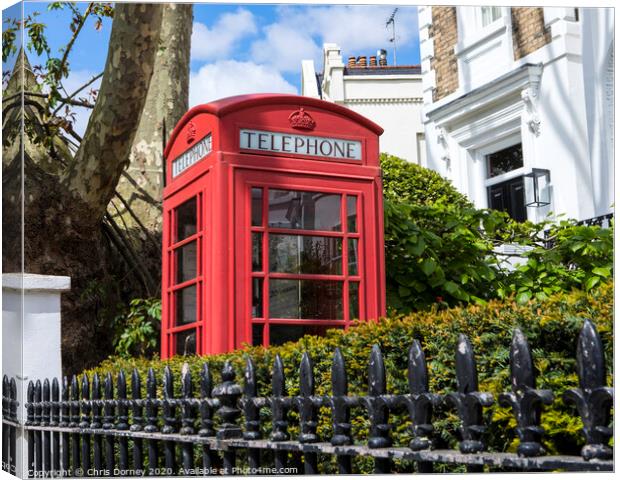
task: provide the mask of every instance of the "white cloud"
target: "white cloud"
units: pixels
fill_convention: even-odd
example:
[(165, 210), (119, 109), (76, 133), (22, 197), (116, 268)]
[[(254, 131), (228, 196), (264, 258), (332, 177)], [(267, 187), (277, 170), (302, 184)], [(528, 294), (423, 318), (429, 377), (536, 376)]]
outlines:
[(189, 102), (190, 107), (222, 98), (235, 95), (253, 93), (297, 93), (297, 89), (289, 83), (275, 70), (267, 66), (249, 62), (241, 62), (233, 60), (221, 60), (214, 63), (204, 65), (196, 72), (192, 72), (190, 76)]
[(258, 62), (267, 64), (283, 72), (294, 72), (299, 71), (301, 59), (312, 59), (316, 60), (320, 59), (321, 52), (321, 48), (312, 38), (308, 32), (284, 22), (269, 25), (264, 29), (266, 37), (253, 43), (251, 49), (253, 60)]
[(257, 26), (253, 15), (250, 11), (240, 8), (233, 12), (222, 14), (214, 25), (210, 28), (203, 24), (198, 22), (194, 22), (191, 41), (191, 58), (194, 60), (208, 60), (221, 59), (227, 57), (236, 45), (238, 41), (245, 37), (253, 34), (257, 32)]

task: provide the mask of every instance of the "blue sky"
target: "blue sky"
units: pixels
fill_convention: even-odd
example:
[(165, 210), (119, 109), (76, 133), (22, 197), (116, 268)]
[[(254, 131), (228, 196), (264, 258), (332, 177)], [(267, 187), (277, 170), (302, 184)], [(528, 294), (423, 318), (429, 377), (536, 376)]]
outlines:
[[(264, 92), (299, 93), (301, 80), (300, 73), (302, 59), (313, 59), (318, 72), (322, 70), (322, 43), (336, 43), (340, 45), (345, 62), (349, 55), (374, 55), (380, 47), (388, 50), (388, 61), (392, 64), (391, 30), (384, 25), (395, 7), (382, 5), (299, 5), (195, 4), (191, 57), (190, 94), (190, 106), (241, 93)], [(66, 90), (71, 91), (103, 70), (112, 21), (106, 18), (100, 31), (94, 29), (94, 18), (82, 31), (70, 55), (71, 76), (64, 82)], [(417, 18), (417, 6), (400, 6), (396, 16), (397, 55), (398, 65), (419, 64), (419, 48)], [(70, 16), (68, 11), (48, 11), (45, 2), (26, 2), (24, 7), (26, 16), (36, 11), (40, 13), (38, 20), (47, 25), (48, 40), (53, 52), (65, 46), (72, 34), (68, 28)], [(87, 112), (78, 112), (77, 131), (84, 130)], [(29, 51), (29, 57), (33, 65), (45, 61)], [(16, 6), (3, 12), (3, 19), (14, 14)], [(77, 3), (81, 11), (86, 8), (86, 3)]]

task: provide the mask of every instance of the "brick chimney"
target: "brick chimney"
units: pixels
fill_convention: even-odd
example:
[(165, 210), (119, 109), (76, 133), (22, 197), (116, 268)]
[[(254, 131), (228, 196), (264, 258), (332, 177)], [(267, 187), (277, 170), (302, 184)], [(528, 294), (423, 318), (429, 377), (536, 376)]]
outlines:
[(356, 60), (354, 56), (349, 56), (348, 58), (348, 62), (347, 66), (350, 68), (355, 67), (356, 65)]
[(370, 56), (370, 66), (372, 67), (376, 67), (377, 65), (377, 57), (375, 56)]
[(358, 59), (357, 66), (360, 67), (365, 68), (367, 65), (367, 57), (365, 56), (359, 56)]

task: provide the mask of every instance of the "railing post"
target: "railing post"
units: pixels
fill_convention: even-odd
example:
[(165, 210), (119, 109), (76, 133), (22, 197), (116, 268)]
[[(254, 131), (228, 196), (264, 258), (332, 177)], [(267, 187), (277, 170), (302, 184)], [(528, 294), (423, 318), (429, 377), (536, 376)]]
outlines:
[[(213, 418), (213, 408), (210, 404), (212, 391), (212, 379), (208, 364), (204, 362), (200, 374), (200, 387), (201, 397), (199, 410), (201, 419), (201, 426), (198, 434), (202, 437), (213, 437), (216, 433), (214, 429)], [(202, 464), (204, 472), (211, 473), (218, 468), (218, 457), (216, 452), (212, 450), (208, 444), (202, 444)]]
[[(42, 442), (42, 430), (36, 430), (35, 433), (35, 474), (41, 477), (43, 473)], [(35, 384), (34, 395), (35, 400), (34, 419), (34, 425), (40, 426), (42, 422), (42, 386), (40, 380), (37, 380)]]
[[(351, 434), (350, 411), (350, 407), (348, 403), (348, 382), (345, 363), (340, 349), (336, 348), (334, 352), (331, 373), (331, 382), (332, 392), (331, 401), (333, 430), (333, 434), (330, 440), (331, 444), (337, 446), (351, 445), (354, 442)], [(348, 474), (352, 473), (351, 466), (351, 457), (348, 455), (338, 455), (337, 458), (338, 469), (340, 474)]]
[[(26, 477), (35, 477), (35, 436), (34, 431), (29, 429), (27, 432), (27, 468)], [(35, 396), (34, 391), (34, 385), (32, 381), (29, 381), (27, 389), (27, 402), (26, 407), (27, 415), (25, 426), (31, 426), (35, 424), (34, 407)]]
[[(57, 378), (53, 378), (51, 388), (51, 398), (52, 402), (51, 411), (51, 417), (50, 426), (55, 427), (59, 427), (60, 395), (59, 383)], [(52, 433), (52, 468), (55, 477), (60, 474), (60, 433), (56, 431)]]
[[(289, 407), (289, 403), (285, 397), (286, 395), (284, 374), (284, 370), (281, 358), (278, 353), (274, 360), (272, 375), (272, 396), (270, 400), (272, 415), (272, 432), (269, 438), (275, 442), (285, 441), (289, 439), (289, 435), (287, 431), (288, 426), (287, 415)], [(276, 473), (282, 473), (286, 467), (287, 452), (278, 449), (274, 451), (274, 457)]]
[[(90, 416), (91, 408), (89, 403), (90, 397), (90, 385), (88, 377), (85, 373), (82, 378), (82, 385), (81, 420), (79, 425), (80, 429), (86, 429), (90, 427)], [(82, 450), (81, 452), (83, 476), (86, 476), (91, 467), (90, 456), (90, 434), (84, 433), (81, 432), (82, 440)]]
[[(242, 438), (242, 431), (237, 422), (241, 412), (237, 406), (242, 393), (241, 387), (234, 382), (235, 378), (235, 373), (231, 363), (226, 361), (222, 370), (222, 383), (216, 386), (213, 391), (213, 396), (219, 401), (219, 407), (216, 414), (223, 420), (215, 436), (219, 439)], [(231, 448), (224, 452), (224, 474), (229, 474), (234, 473), (236, 458), (235, 448)]]
[[(42, 399), (42, 411), (41, 426), (45, 427), (50, 425), (51, 417), (51, 404), (50, 406), (51, 397), (50, 384), (49, 379), (45, 378), (43, 382)], [(49, 431), (44, 431), (42, 435), (43, 437), (43, 467), (44, 475), (48, 475), (51, 469), (51, 435)]]
[[(244, 383), (242, 404), (245, 420), (245, 430), (242, 437), (247, 440), (256, 440), (261, 438), (259, 409), (254, 400), (257, 396), (257, 386), (255, 366), (254, 362), (251, 357), (247, 356), (244, 374)], [(260, 449), (249, 448), (248, 451), (248, 464), (250, 471), (250, 475), (255, 474), (260, 468)]]
[[(137, 368), (133, 368), (131, 379), (132, 401), (132, 410), (133, 420), (129, 431), (136, 432), (141, 431), (143, 427), (143, 408), (141, 405), (142, 400), (141, 387), (141, 379)], [(133, 467), (135, 474), (139, 476), (144, 474), (143, 461), (143, 440), (140, 438), (133, 438), (133, 449), (132, 453), (133, 457)]]
[[(305, 351), (302, 356), (299, 373), (300, 385), (300, 394), (296, 399), (298, 406), (300, 417), (300, 429), (299, 442), (303, 444), (318, 442), (318, 437), (316, 433), (318, 424), (317, 421), (317, 400), (314, 396), (314, 376), (312, 360)], [(314, 475), (318, 474), (317, 454), (310, 452), (304, 452), (304, 473)]]
[[(371, 424), (370, 429), (368, 443), (369, 448), (374, 449), (391, 447), (392, 443), (389, 432), (390, 428), (388, 421), (389, 415), (389, 409), (385, 398), (386, 392), (386, 376), (384, 363), (382, 354), (379, 346), (375, 344), (372, 348), (370, 356), (368, 371), (368, 396), (363, 399), (369, 414)], [(389, 473), (390, 467), (390, 460), (385, 458), (375, 458), (375, 473), (380, 474), (385, 473)]]
[[(175, 398), (174, 393), (174, 386), (172, 373), (168, 365), (165, 366), (163, 380), (163, 393), (164, 395), (162, 413), (164, 418), (164, 425), (161, 433), (168, 434), (176, 432), (176, 408), (174, 405)], [(176, 460), (175, 455), (176, 445), (174, 441), (165, 440), (164, 442), (164, 463), (167, 474), (174, 475), (176, 471)]]
[[(9, 427), (3, 423), (2, 426), (2, 455), (3, 469), (6, 470), (7, 466), (10, 465), (9, 444)], [(2, 388), (2, 418), (9, 418), (9, 380), (7, 375), (3, 375)]]
[[(70, 427), (70, 422), (69, 389), (68, 378), (64, 375), (62, 382), (62, 394), (61, 412), (59, 426), (62, 427)], [(68, 476), (70, 469), (70, 434), (64, 431), (61, 435), (62, 447), (61, 445), (62, 458), (61, 467), (63, 471), (63, 476)]]
[[(9, 431), (9, 456), (11, 460), (11, 474), (16, 475), (17, 471), (17, 427), (11, 427)], [(19, 421), (17, 411), (18, 404), (17, 395), (17, 385), (15, 379), (11, 377), (9, 388), (10, 394), (9, 417), (13, 422), (18, 423)]]
[(517, 432), (520, 442), (517, 451), (520, 456), (529, 457), (544, 455), (545, 451), (540, 442), (545, 430), (539, 425), (542, 404), (551, 404), (554, 396), (550, 390), (536, 390), (535, 372), (532, 358), (528, 343), (520, 329), (516, 328), (513, 334), (510, 353), (510, 364), (512, 392), (504, 393), (499, 396), (500, 405), (512, 407), (517, 423)]
[[(484, 450), (485, 446), (481, 438), (486, 428), (483, 424), (482, 407), (491, 406), (494, 400), (491, 394), (478, 391), (478, 382), (477, 369), (473, 349), (469, 340), (464, 334), (459, 334), (456, 351), (456, 368), (457, 392), (449, 393), (445, 399), (456, 408), (461, 424), (459, 430), (462, 437), (458, 447), (462, 453), (476, 453)], [(469, 472), (482, 472), (482, 466), (475, 465), (467, 467)]]
[[(156, 379), (155, 374), (152, 368), (149, 368), (147, 373), (146, 390), (147, 397), (146, 406), (146, 424), (144, 431), (148, 433), (154, 433), (158, 431), (157, 420)], [(158, 456), (157, 441), (153, 439), (148, 439), (148, 475), (150, 476), (154, 475), (158, 465)]]
[(607, 386), (605, 358), (603, 346), (599, 335), (592, 321), (586, 318), (579, 336), (577, 350), (577, 370), (580, 388), (573, 388), (564, 393), (564, 401), (574, 403), (577, 407), (580, 416), (584, 426), (582, 431), (587, 444), (582, 448), (581, 455), (586, 460), (607, 460), (613, 458), (613, 452), (608, 443), (614, 431), (609, 427), (610, 417), (610, 409), (613, 403), (613, 389)]
[[(105, 430), (110, 430), (114, 428), (114, 403), (113, 380), (112, 375), (109, 371), (104, 378), (104, 396), (103, 419), (102, 428)], [(105, 459), (106, 469), (110, 472), (114, 472), (115, 466), (114, 437), (113, 435), (105, 435)]]
[[(412, 438), (409, 444), (410, 448), (415, 451), (432, 449), (432, 435), (434, 429), (432, 423), (433, 405), (438, 403), (439, 396), (429, 393), (428, 372), (424, 352), (418, 339), (412, 343), (408, 353), (408, 382), (409, 394), (406, 398), (405, 403), (408, 409), (411, 425)], [(433, 462), (417, 462), (417, 471), (421, 473), (433, 473)]]
[[(116, 430), (126, 431), (129, 430), (128, 419), (127, 385), (125, 372), (122, 368), (117, 375), (117, 403), (118, 407), (117, 412), (118, 418), (117, 416)], [(123, 472), (129, 469), (128, 448), (128, 439), (124, 436), (120, 436), (118, 440), (119, 452), (119, 468), (121, 472)]]
[[(94, 373), (92, 383), (92, 390), (91, 394), (92, 402), (92, 421), (90, 425), (90, 429), (102, 429), (101, 405), (100, 401), (101, 397), (101, 390), (99, 377), (97, 373)], [(102, 476), (102, 436), (99, 434), (93, 434), (93, 462), (96, 476)]]
[[(193, 400), (193, 389), (190, 369), (188, 364), (184, 362), (182, 369), (182, 394), (183, 400), (182, 423), (182, 427), (180, 431), (181, 435), (192, 435), (196, 432), (194, 426), (195, 418)], [(183, 475), (190, 475), (194, 465), (193, 458), (193, 444), (190, 442), (184, 442), (181, 447), (182, 453)]]
[[(79, 399), (80, 395), (78, 383), (76, 375), (73, 375), (71, 381), (71, 396), (70, 419), (69, 428), (77, 429), (79, 423), (80, 409)], [(71, 456), (72, 468), (73, 474), (76, 470), (81, 468), (80, 459), (80, 433), (74, 430), (72, 434), (72, 454)]]

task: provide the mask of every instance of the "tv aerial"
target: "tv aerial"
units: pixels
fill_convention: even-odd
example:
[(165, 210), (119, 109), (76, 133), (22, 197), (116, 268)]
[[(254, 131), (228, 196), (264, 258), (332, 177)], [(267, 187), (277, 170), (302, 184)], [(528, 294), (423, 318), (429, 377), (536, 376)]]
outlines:
[(385, 25), (387, 29), (391, 24), (392, 30), (392, 35), (388, 42), (393, 43), (393, 64), (396, 65), (396, 43), (397, 37), (395, 31), (395, 16), (399, 8), (394, 8), (394, 9), (390, 16)]

